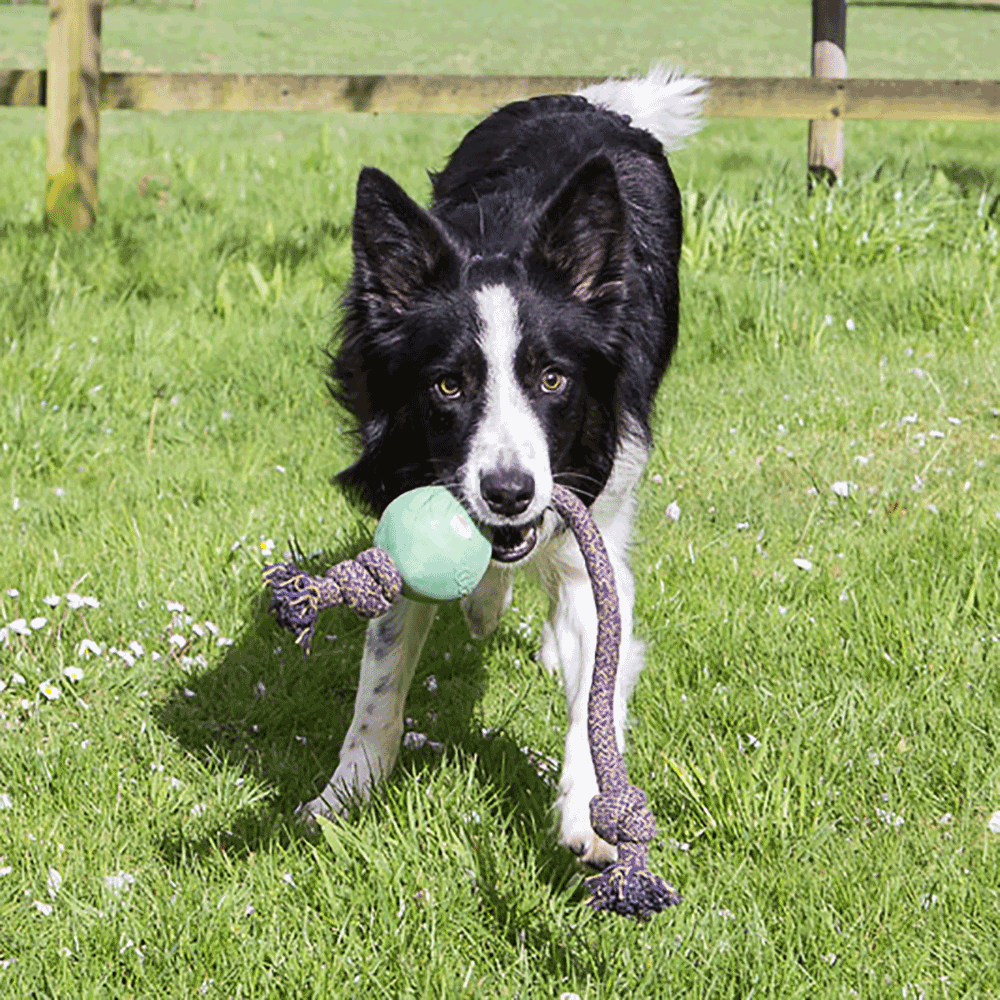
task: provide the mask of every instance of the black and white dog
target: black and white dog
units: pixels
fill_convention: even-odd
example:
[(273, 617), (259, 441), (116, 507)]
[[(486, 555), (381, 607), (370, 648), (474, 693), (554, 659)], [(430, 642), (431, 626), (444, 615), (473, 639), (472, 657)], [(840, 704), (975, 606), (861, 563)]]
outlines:
[[(704, 81), (655, 69), (646, 77), (590, 86), (576, 94), (537, 98), (505, 106), (472, 130), (433, 180), (433, 207), (424, 211), (385, 173), (366, 167), (359, 178), (353, 228), (354, 273), (345, 297), (342, 345), (331, 369), (338, 397), (357, 421), (362, 454), (338, 479), (377, 514), (402, 491), (432, 483), (446, 484), (493, 541), (493, 559), (484, 579), (462, 606), (473, 636), (488, 636), (510, 603), (513, 570), (523, 565), (534, 571), (550, 598), (551, 614), (542, 634), (541, 659), (548, 670), (562, 669), (569, 716), (559, 798), (561, 843), (595, 866), (613, 860), (614, 849), (593, 835), (588, 802), (598, 792), (587, 741), (587, 702), (595, 652), (596, 618), (591, 587), (575, 542), (549, 507), (553, 482), (563, 483), (589, 505), (604, 538), (616, 574), (623, 630), (615, 708), (617, 736), (622, 745), (627, 696), (642, 666), (642, 646), (632, 635), (634, 584), (627, 562), (635, 489), (648, 457), (650, 408), (675, 344), (678, 321), (678, 267), (682, 230), (680, 196), (664, 153), (698, 128)], [(334, 774), (321, 795), (299, 808), (305, 820), (337, 810), (392, 770), (401, 742), (405, 698), (436, 609), (404, 598), (368, 627), (353, 718)]]

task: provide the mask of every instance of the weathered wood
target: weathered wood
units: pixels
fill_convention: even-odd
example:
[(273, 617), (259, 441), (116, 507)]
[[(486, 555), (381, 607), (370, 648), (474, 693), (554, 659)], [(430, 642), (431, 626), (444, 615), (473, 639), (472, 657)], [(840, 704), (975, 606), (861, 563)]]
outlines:
[(45, 106), (44, 84), (44, 71), (34, 70), (0, 70), (0, 106), (32, 107)]
[[(814, 78), (833, 79), (845, 79), (847, 75), (846, 44), (846, 0), (813, 0), (812, 5), (812, 74)], [(808, 147), (808, 167), (811, 177), (832, 182), (842, 179), (844, 164), (844, 123), (839, 117), (835, 119), (810, 119)]]
[[(392, 77), (107, 73), (101, 75), (100, 110), (122, 109), (151, 110), (164, 112), (198, 110), (425, 112), (483, 114), (509, 100), (540, 94), (566, 92), (595, 80), (581, 77)], [(948, 80), (718, 77), (708, 78), (709, 88), (704, 110), (707, 117), (822, 119), (941, 120), (1000, 123), (1000, 81)], [(0, 71), (0, 106), (45, 106), (45, 71)]]
[(522, 77), (494, 76), (342, 75), (143, 74), (121, 73), (102, 76), (102, 108), (136, 108), (162, 110), (286, 110), (399, 113), (483, 113), (509, 102), (540, 94), (569, 92), (601, 79), (585, 77)]
[(47, 152), (46, 160), (47, 180), (45, 209), (47, 222), (78, 230), (86, 228), (96, 219), (98, 193), (100, 48), (101, 0), (49, 0), (50, 21), (45, 89)]

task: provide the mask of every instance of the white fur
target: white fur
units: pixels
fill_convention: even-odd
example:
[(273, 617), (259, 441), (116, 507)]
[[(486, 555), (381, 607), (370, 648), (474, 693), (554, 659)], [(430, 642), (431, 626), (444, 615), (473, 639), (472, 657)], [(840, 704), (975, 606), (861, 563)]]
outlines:
[(665, 151), (669, 152), (682, 147), (685, 138), (697, 132), (701, 127), (701, 108), (707, 93), (707, 80), (686, 75), (657, 63), (645, 77), (622, 80), (610, 79), (600, 84), (591, 85), (575, 92), (593, 104), (626, 116), (630, 119), (633, 126), (649, 132), (661, 142)]
[[(468, 457), (461, 475), (465, 500), (471, 514), (482, 524), (527, 524), (541, 516), (551, 499), (552, 477), (549, 462), (547, 437), (514, 373), (514, 358), (520, 338), (516, 299), (505, 285), (492, 285), (481, 289), (474, 294), (482, 325), (479, 343), (486, 360), (485, 408), (470, 445)], [(500, 517), (489, 509), (480, 492), (480, 476), (501, 468), (522, 470), (531, 474), (535, 484), (535, 495), (527, 509), (516, 518)]]

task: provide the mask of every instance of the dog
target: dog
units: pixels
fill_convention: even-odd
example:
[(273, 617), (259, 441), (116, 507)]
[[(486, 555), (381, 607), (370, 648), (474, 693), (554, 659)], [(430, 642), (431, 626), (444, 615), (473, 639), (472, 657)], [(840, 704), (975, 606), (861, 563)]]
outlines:
[[(682, 216), (679, 192), (665, 155), (699, 127), (705, 81), (655, 68), (644, 78), (608, 81), (570, 94), (534, 98), (504, 106), (470, 131), (432, 182), (431, 210), (421, 208), (387, 175), (369, 166), (359, 176), (353, 225), (353, 273), (344, 295), (341, 341), (330, 367), (331, 389), (357, 425), (361, 456), (337, 479), (375, 515), (407, 489), (435, 483), (448, 487), (492, 542), (492, 559), (484, 578), (461, 605), (473, 637), (489, 636), (511, 601), (513, 572), (523, 566), (535, 575), (550, 598), (550, 616), (542, 631), (540, 657), (548, 671), (561, 670), (568, 706), (568, 726), (558, 798), (561, 843), (596, 868), (614, 861), (616, 850), (592, 833), (588, 804), (598, 790), (588, 745), (587, 705), (595, 653), (596, 615), (590, 582), (575, 541), (549, 506), (553, 483), (564, 484), (589, 506), (603, 536), (615, 573), (623, 626), (614, 710), (617, 741), (623, 747), (626, 700), (643, 664), (643, 646), (632, 634), (634, 583), (627, 560), (634, 510), (634, 491), (649, 456), (651, 406), (677, 341)], [(367, 629), (354, 712), (336, 769), (322, 794), (297, 810), (303, 820), (343, 811), (392, 769), (400, 748), (406, 695), (436, 608), (404, 597)]]

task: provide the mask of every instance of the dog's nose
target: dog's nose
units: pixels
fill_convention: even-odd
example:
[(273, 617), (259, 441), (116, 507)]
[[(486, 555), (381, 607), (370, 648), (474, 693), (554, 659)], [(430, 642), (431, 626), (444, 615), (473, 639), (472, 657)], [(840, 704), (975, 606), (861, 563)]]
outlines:
[(504, 516), (515, 516), (524, 512), (534, 498), (535, 486), (533, 476), (524, 470), (513, 468), (501, 468), (488, 473), (482, 473), (480, 477), (480, 492), (492, 512)]

